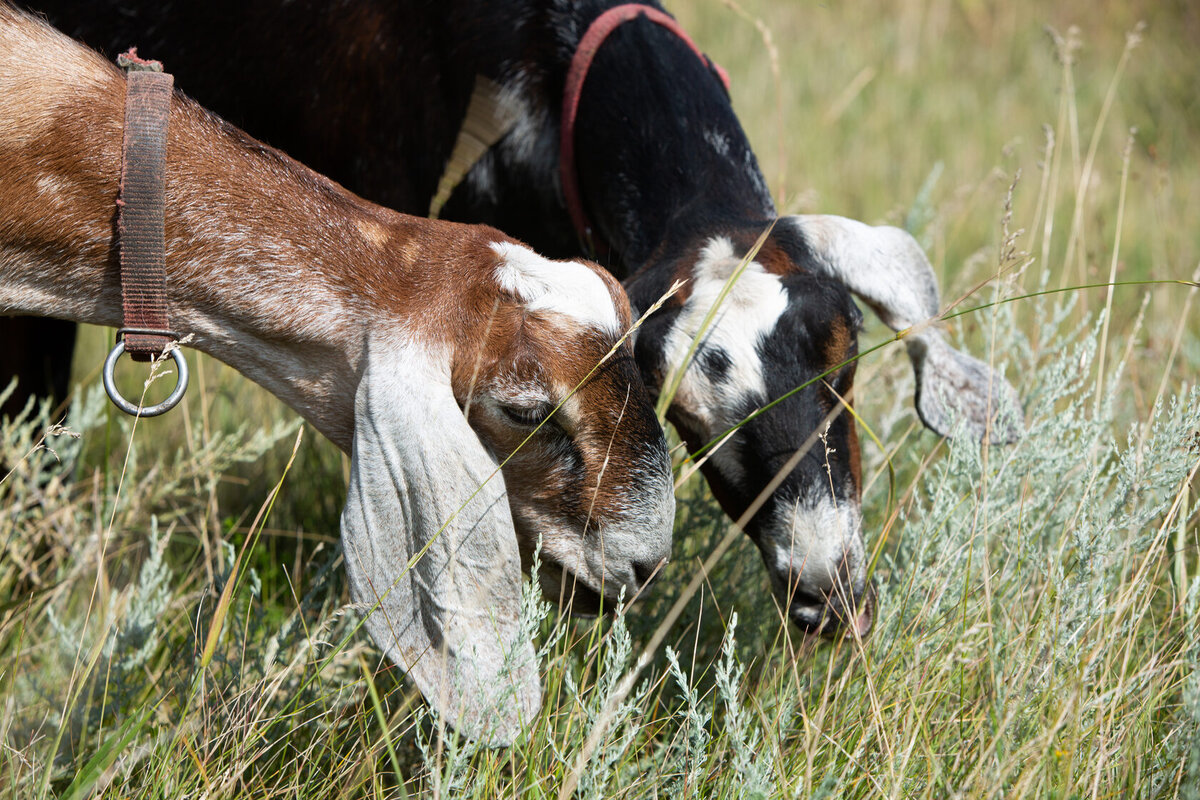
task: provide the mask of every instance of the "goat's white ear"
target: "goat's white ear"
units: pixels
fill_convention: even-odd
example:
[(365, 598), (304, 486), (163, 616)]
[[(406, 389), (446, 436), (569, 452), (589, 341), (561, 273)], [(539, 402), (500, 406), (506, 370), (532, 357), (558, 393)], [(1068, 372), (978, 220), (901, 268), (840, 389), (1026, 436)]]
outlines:
[(452, 394), (447, 366), (434, 364), (418, 347), (387, 349), (372, 344), (356, 397), (354, 446), (347, 502), (342, 517), (342, 542), (354, 601), (372, 607), (364, 624), (384, 653), (407, 673), (431, 705), (460, 733), (491, 746), (508, 746), (541, 708), (541, 688), (532, 641), (519, 641), (519, 615), (522, 581), (520, 558), (504, 484), (494, 462), (467, 423)]
[[(871, 308), (887, 326), (897, 331), (931, 320), (941, 312), (937, 280), (925, 254), (913, 237), (901, 229), (885, 226), (876, 227), (835, 215), (790, 216), (789, 220), (803, 237), (813, 258), (813, 266), (838, 279)], [(904, 338), (916, 375), (916, 408), (925, 425), (939, 434), (951, 435), (960, 422), (971, 437), (1010, 444), (1023, 434), (1024, 423), (1015, 389), (987, 364), (949, 346), (935, 323), (920, 326)]]

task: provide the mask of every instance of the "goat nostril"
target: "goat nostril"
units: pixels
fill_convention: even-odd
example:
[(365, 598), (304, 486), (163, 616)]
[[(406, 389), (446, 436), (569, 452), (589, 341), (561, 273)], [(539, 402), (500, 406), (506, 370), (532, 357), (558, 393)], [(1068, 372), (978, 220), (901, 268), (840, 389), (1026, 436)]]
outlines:
[(831, 637), (852, 627), (858, 631), (859, 635), (865, 637), (872, 628), (875, 602), (874, 589), (869, 583), (856, 592), (843, 581), (835, 585), (831, 592), (815, 591), (807, 587), (797, 586), (793, 591), (789, 608), (789, 616), (798, 627), (810, 632), (820, 632), (823, 636)]
[(654, 580), (656, 580), (661, 571), (660, 566), (664, 564), (664, 560), (659, 560), (655, 561), (632, 561), (632, 569), (639, 588), (645, 588)]

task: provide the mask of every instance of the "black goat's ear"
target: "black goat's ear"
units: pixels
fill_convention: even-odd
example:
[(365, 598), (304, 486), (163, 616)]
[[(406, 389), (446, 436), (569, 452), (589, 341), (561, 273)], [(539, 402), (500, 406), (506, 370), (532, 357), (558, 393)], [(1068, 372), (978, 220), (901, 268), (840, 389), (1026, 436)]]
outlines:
[(519, 636), (522, 579), (519, 551), (504, 484), (496, 464), (467, 423), (453, 396), (448, 370), (413, 345), (377, 346), (372, 342), (356, 399), (352, 469), (342, 524), (343, 549), (353, 598), (367, 611), (365, 626), (385, 654), (409, 675), (431, 706), (460, 733), (493, 747), (509, 745), (541, 708), (541, 688), (532, 642)]
[(786, 217), (780, 224), (790, 224), (800, 233), (813, 260), (812, 267), (841, 281), (894, 331), (910, 330), (904, 337), (916, 376), (917, 409), (925, 425), (941, 435), (951, 435), (960, 429), (973, 438), (1008, 443), (1018, 440), (1025, 429), (1016, 390), (991, 366), (949, 346), (937, 324), (941, 304), (936, 278), (925, 254), (913, 237), (901, 229), (887, 226), (874, 227), (854, 220), (828, 215)]

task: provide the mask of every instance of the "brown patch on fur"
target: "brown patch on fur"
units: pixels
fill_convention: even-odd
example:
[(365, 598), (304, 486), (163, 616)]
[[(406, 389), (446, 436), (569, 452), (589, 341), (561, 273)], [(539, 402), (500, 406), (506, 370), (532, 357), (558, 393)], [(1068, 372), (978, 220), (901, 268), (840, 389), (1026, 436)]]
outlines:
[(685, 305), (690, 297), (694, 288), (695, 268), (700, 256), (700, 248), (697, 247), (678, 260), (671, 275), (671, 284), (680, 283), (680, 288), (667, 302), (666, 307), (670, 308)]
[[(785, 276), (799, 271), (795, 263), (773, 238), (768, 238), (759, 251), (755, 259), (768, 273), (780, 276)], [(752, 242), (746, 246), (747, 250), (754, 244)]]
[(848, 431), (847, 437), (849, 452), (850, 469), (854, 487), (854, 497), (861, 502), (862, 483), (861, 468), (861, 448), (854, 421), (852, 417), (847, 419)]
[(0, 148), (21, 147), (56, 135), (54, 123), (64, 108), (72, 108), (79, 98), (111, 84), (117, 68), (106, 62), (97, 54), (64, 37), (44, 35), (45, 26), (4, 3), (0, 3), (0, 88), (0, 118), (5, 122), (0, 128)]
[(841, 364), (851, 357), (856, 341), (856, 337), (843, 317), (834, 315), (830, 319), (830, 325), (827, 336), (823, 344), (823, 352), (824, 362), (822, 366), (823, 371), (831, 369)]
[(361, 234), (368, 242), (374, 246), (382, 249), (388, 242), (388, 234), (385, 228), (381, 225), (375, 222), (368, 220), (356, 220), (355, 226)]
[[(786, 276), (802, 271), (772, 235), (763, 244), (753, 259), (762, 266), (767, 273), (779, 276)], [(726, 236), (733, 244), (735, 253), (739, 259), (752, 249), (762, 232), (762, 227), (752, 226), (721, 231), (719, 235)], [(692, 264), (699, 256), (698, 251), (692, 259)]]
[[(856, 336), (845, 319), (839, 316), (833, 316), (830, 320), (827, 335), (822, 346), (823, 363), (821, 367), (822, 371), (830, 370), (841, 365), (853, 356), (856, 350)], [(861, 452), (854, 421), (847, 411), (843, 411), (848, 427), (849, 464), (855, 488), (856, 497), (861, 491)], [(848, 364), (841, 367), (842, 374), (849, 376), (843, 400), (851, 403), (854, 365)], [(834, 373), (825, 378), (832, 384)]]

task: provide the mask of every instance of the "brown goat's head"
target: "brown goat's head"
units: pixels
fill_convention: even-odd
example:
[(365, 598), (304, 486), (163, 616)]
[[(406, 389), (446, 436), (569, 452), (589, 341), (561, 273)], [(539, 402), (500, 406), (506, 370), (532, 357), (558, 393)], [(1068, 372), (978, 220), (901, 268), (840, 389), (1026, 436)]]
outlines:
[(519, 631), (521, 569), (540, 548), (542, 590), (572, 599), (574, 610), (596, 614), (602, 601), (634, 597), (669, 556), (674, 507), (670, 465), (664, 439), (627, 343), (618, 345), (630, 322), (628, 303), (619, 285), (593, 264), (547, 261), (519, 244), (499, 238), (475, 253), (481, 269), (442, 278), (441, 297), (415, 313), (421, 324), (372, 334), (357, 399), (353, 469), (343, 527), (347, 565), (356, 599), (373, 607), (366, 624), (388, 654), (412, 675), (424, 694), (467, 734), (496, 743), (508, 742), (541, 702), (530, 632)]
[(474, 365), (466, 358), (457, 366), (456, 392), (470, 407), (469, 422), (503, 464), (513, 517), (526, 566), (540, 542), (543, 571), (538, 575), (548, 596), (571, 600), (575, 613), (594, 614), (601, 610), (601, 597), (612, 604), (621, 594), (632, 599), (669, 556), (674, 503), (665, 442), (627, 341), (612, 351), (631, 324), (628, 302), (619, 284), (606, 272), (591, 263), (546, 261), (520, 245), (506, 243), (494, 245), (501, 260), (496, 272), (502, 291), (502, 309), (490, 330), (487, 345)]

